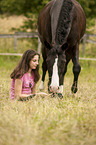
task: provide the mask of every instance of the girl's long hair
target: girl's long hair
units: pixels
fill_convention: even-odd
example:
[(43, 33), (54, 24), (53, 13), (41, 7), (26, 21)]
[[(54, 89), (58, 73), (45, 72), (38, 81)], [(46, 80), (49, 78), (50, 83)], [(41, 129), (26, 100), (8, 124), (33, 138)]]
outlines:
[[(25, 52), (21, 58), (18, 64), (13, 71), (10, 76), (13, 80), (14, 79), (21, 78), (27, 71), (28, 73), (29, 67), (29, 63), (32, 58), (36, 55), (38, 55), (40, 59), (40, 55), (34, 50), (30, 49), (26, 51)], [(40, 77), (39, 72), (39, 64), (36, 68), (36, 69), (31, 70), (34, 72), (34, 82), (37, 83)]]

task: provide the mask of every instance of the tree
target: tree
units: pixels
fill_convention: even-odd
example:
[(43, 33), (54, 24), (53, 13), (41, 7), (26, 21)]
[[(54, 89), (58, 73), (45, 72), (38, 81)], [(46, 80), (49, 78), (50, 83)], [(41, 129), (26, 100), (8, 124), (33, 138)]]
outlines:
[[(0, 0), (0, 10), (4, 13), (6, 13), (10, 15), (15, 15), (13, 14), (19, 15), (23, 14), (24, 15), (28, 18), (26, 22), (25, 20), (24, 26), (21, 28), (24, 30), (26, 30), (28, 27), (34, 30), (35, 28), (36, 30), (36, 26), (37, 18), (39, 14), (39, 13), (44, 6), (46, 4), (51, 0)], [(96, 17), (96, 0), (76, 0), (80, 3), (84, 10), (87, 18), (88, 19), (92, 18), (91, 19)]]
[(81, 5), (84, 10), (86, 17), (89, 18), (96, 17), (96, 0), (86, 0), (88, 1), (84, 0), (77, 0)]

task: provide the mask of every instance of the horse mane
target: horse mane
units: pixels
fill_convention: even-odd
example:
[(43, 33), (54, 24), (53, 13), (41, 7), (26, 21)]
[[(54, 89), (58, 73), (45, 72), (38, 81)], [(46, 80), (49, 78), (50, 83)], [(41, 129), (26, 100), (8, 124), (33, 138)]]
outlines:
[(55, 37), (56, 41), (57, 42), (60, 44), (63, 44), (66, 40), (71, 28), (71, 24), (72, 20), (71, 16), (72, 14), (73, 4), (71, 0), (64, 0), (63, 3), (63, 5), (62, 5), (58, 21), (56, 33), (56, 39)]

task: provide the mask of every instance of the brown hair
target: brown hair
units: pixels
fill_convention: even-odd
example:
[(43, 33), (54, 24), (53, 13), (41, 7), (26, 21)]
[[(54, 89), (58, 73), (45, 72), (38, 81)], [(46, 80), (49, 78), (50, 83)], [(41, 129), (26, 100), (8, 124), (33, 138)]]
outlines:
[[(18, 64), (13, 71), (10, 76), (10, 77), (14, 79), (21, 78), (27, 71), (28, 73), (29, 67), (29, 63), (32, 58), (36, 55), (38, 55), (40, 59), (40, 55), (34, 50), (30, 49), (26, 51), (25, 51)], [(37, 83), (40, 77), (39, 72), (39, 64), (36, 68), (36, 69), (31, 70), (34, 72), (34, 82)]]

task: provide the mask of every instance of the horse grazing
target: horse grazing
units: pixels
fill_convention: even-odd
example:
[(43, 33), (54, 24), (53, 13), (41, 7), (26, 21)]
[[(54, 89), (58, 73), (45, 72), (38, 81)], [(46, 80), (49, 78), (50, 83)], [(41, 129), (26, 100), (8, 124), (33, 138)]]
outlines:
[(51, 0), (42, 10), (39, 15), (37, 24), (38, 28), (39, 36), (43, 46), (42, 50), (43, 62), (42, 67), (43, 71), (42, 80), (39, 88), (42, 89), (44, 88), (44, 83), (46, 72), (48, 69), (49, 78), (48, 87), (48, 91), (54, 93), (63, 93), (63, 88), (64, 76), (67, 70), (67, 66), (70, 60), (72, 60), (73, 64), (73, 70), (74, 78), (71, 90), (74, 93), (76, 93), (78, 89), (77, 90), (78, 77), (81, 70), (81, 67), (79, 63), (79, 46), (80, 40), (84, 34), (86, 27), (86, 17), (84, 12), (82, 8), (79, 3), (75, 0)]

